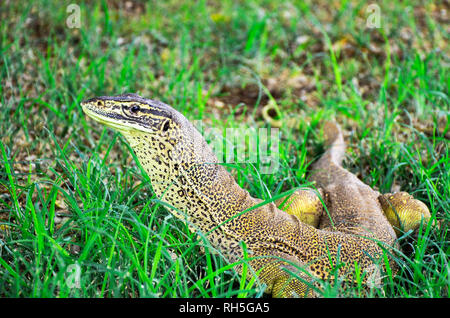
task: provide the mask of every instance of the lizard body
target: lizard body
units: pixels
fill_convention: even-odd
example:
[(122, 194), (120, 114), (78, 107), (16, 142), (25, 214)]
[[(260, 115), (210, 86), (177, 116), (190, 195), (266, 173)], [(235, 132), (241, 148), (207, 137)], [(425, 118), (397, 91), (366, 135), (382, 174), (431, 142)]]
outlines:
[[(174, 215), (187, 222), (191, 230), (205, 233), (213, 246), (221, 250), (231, 263), (244, 258), (243, 241), (248, 251), (250, 265), (267, 286), (266, 291), (276, 297), (315, 296), (310, 285), (318, 278), (330, 278), (330, 270), (339, 263), (345, 264), (338, 269), (338, 273), (350, 280), (354, 280), (355, 263), (360, 270), (373, 270), (374, 263), (379, 263), (385, 247), (393, 246), (395, 234), (378, 205), (374, 211), (358, 206), (363, 203), (364, 195), (372, 196), (370, 189), (359, 185), (348, 189), (348, 200), (354, 203), (351, 216), (346, 216), (346, 207), (339, 204), (338, 187), (333, 191), (329, 178), (333, 178), (334, 170), (321, 169), (320, 160), (317, 166), (319, 172), (313, 178), (325, 188), (330, 204), (330, 213), (337, 227), (330, 228), (322, 216), (320, 223), (325, 226), (318, 229), (281, 210), (273, 203), (262, 205), (260, 199), (254, 198), (237, 184), (232, 176), (218, 161), (213, 152), (201, 135), (183, 115), (168, 105), (133, 94), (98, 97), (86, 101), (81, 104), (85, 113), (95, 120), (119, 131), (124, 135), (149, 177), (156, 195), (173, 207), (171, 211)], [(351, 201), (357, 192), (361, 200)], [(351, 225), (343, 221), (352, 221)], [(375, 224), (370, 222), (375, 217)], [(238, 266), (238, 272), (243, 268)]]

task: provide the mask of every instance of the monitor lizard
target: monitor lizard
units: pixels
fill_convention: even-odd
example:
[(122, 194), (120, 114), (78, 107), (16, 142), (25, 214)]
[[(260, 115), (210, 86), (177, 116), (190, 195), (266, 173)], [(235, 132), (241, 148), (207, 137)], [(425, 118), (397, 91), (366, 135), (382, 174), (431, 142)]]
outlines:
[[(379, 267), (389, 266), (395, 272), (396, 264), (390, 257), (388, 263), (383, 255), (396, 244), (395, 232), (383, 212), (378, 194), (340, 166), (344, 149), (342, 134), (335, 134), (338, 126), (331, 125), (326, 133), (331, 147), (316, 164), (312, 178), (321, 187), (317, 192), (323, 194), (329, 218), (320, 217), (320, 229), (301, 221), (298, 216), (279, 210), (274, 202), (267, 203), (250, 195), (248, 191), (240, 187), (229, 172), (219, 162), (212, 150), (198, 131), (184, 116), (169, 105), (134, 94), (125, 94), (114, 96), (103, 96), (92, 98), (81, 103), (84, 112), (93, 119), (120, 132), (124, 136), (148, 175), (155, 195), (172, 207), (170, 212), (186, 222), (191, 230), (205, 233), (211, 244), (222, 252), (230, 262), (237, 262), (236, 271), (241, 272), (243, 268), (241, 260), (245, 257), (259, 279), (267, 286), (265, 291), (275, 297), (312, 297), (318, 294), (318, 279), (331, 279), (335, 273), (352, 282), (360, 279), (364, 284)], [(317, 198), (306, 189), (307, 196), (300, 193), (299, 199), (308, 206), (317, 202)], [(322, 208), (316, 206), (323, 217)]]

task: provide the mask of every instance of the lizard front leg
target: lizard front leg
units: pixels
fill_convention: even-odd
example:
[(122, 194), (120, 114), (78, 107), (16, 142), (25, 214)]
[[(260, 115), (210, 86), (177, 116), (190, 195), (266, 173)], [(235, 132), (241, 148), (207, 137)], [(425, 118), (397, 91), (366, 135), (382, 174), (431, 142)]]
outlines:
[[(318, 297), (317, 291), (320, 288), (316, 281), (315, 276), (309, 271), (307, 266), (299, 261), (299, 259), (285, 253), (272, 249), (268, 250), (262, 249), (263, 250), (256, 249), (253, 254), (254, 256), (249, 262), (252, 268), (256, 271), (261, 282), (267, 286), (265, 292), (270, 294), (275, 298), (291, 298)], [(242, 272), (242, 265), (239, 265), (237, 270)]]
[(301, 222), (305, 223), (314, 227), (318, 228), (319, 223), (321, 216), (324, 211), (323, 196), (323, 190), (321, 189), (316, 190), (310, 189), (304, 190), (297, 190), (292, 194), (275, 201), (275, 204), (282, 210), (289, 214), (297, 216)]

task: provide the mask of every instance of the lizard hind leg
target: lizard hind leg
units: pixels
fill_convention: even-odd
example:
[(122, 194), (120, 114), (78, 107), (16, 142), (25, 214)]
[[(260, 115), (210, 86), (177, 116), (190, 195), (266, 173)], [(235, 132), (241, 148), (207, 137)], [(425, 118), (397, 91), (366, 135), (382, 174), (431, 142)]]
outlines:
[(395, 193), (389, 193), (380, 195), (379, 200), (384, 213), (390, 224), (393, 226), (398, 236), (403, 231), (405, 232), (418, 229), (423, 219), (425, 225), (429, 220), (431, 216), (428, 208), (424, 203), (419, 200), (415, 199), (409, 194), (405, 192), (399, 192)]
[(305, 190), (297, 190), (292, 194), (284, 197), (275, 201), (275, 204), (282, 210), (289, 214), (297, 216), (301, 222), (305, 223), (314, 227), (318, 229), (319, 222), (324, 209), (321, 197), (323, 197), (323, 193), (322, 189), (318, 189), (317, 192), (311, 189)]

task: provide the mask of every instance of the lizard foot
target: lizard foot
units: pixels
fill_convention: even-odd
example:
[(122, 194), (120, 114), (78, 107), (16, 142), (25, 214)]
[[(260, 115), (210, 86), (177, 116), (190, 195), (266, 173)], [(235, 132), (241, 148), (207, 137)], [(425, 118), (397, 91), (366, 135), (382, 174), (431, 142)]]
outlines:
[[(282, 210), (289, 214), (297, 216), (301, 222), (302, 222), (317, 228), (319, 224), (320, 219), (324, 209), (322, 202), (320, 198), (321, 197), (323, 197), (323, 191), (320, 189), (316, 191), (311, 189), (309, 190), (297, 190), (292, 194), (275, 201), (275, 204)], [(320, 195), (320, 197), (317, 195), (317, 191)]]
[(415, 199), (409, 194), (405, 192), (398, 192), (396, 193), (389, 193), (381, 195), (379, 199), (384, 213), (398, 235), (403, 231), (405, 232), (418, 229), (422, 220), (426, 224), (429, 220), (431, 216), (428, 208), (424, 203), (419, 200)]

